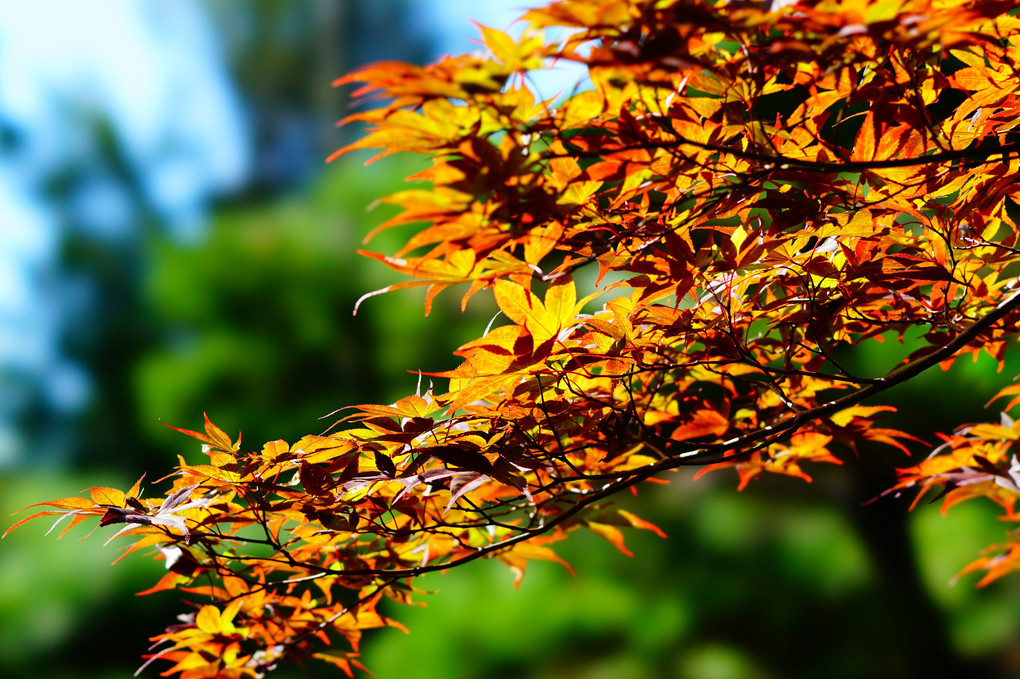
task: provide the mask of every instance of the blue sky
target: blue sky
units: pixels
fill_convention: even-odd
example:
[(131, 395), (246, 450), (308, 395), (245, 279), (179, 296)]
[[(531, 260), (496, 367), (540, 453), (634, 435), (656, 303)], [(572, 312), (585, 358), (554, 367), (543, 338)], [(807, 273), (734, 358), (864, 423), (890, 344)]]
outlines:
[[(545, 5), (541, 0), (415, 0), (416, 12), (432, 34), (441, 37), (442, 53), (462, 53), (479, 49), (477, 28), (472, 24), (472, 20), (482, 24), (503, 30), (508, 30), (512, 35), (520, 31), (522, 25), (514, 23), (527, 9)], [(532, 84), (540, 98), (548, 98), (570, 91), (583, 77), (582, 69), (572, 65), (560, 64), (557, 68), (532, 75)]]
[(444, 51), (452, 53), (467, 51), (475, 48), (470, 41), (477, 37), (477, 32), (470, 20), (504, 30), (529, 7), (533, 7), (541, 3), (518, 0), (417, 0), (417, 10), (422, 18), (433, 30), (444, 37)]

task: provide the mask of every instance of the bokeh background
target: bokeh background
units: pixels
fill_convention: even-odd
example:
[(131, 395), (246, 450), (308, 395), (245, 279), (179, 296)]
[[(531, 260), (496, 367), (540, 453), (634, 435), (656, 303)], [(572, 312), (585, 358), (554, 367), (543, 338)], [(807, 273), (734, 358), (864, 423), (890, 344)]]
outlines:
[[(523, 0), (102, 0), (35, 0), (0, 4), (0, 515), (95, 485), (129, 485), (144, 472), (154, 482), (196, 447), (159, 423), (197, 428), (204, 412), (252, 444), (322, 431), (330, 422), (321, 418), (344, 404), (391, 401), (415, 388), (414, 370), (452, 368), (451, 350), (483, 329), (490, 313), (483, 302), (461, 315), (456, 294), (442, 296), (430, 319), (422, 319), (420, 293), (395, 294), (370, 300), (356, 318), (350, 312), (359, 295), (394, 281), (395, 274), (355, 253), (364, 235), (387, 215), (373, 200), (394, 190), (422, 161), (398, 156), (366, 167), (362, 155), (325, 165), (322, 159), (357, 133), (333, 126), (347, 108), (346, 93), (332, 89), (330, 81), (362, 63), (386, 58), (425, 62), (443, 53), (474, 49), (472, 18), (501, 28), (509, 24)], [(368, 633), (364, 659), (379, 679), (570, 678), (580, 679), (825, 677), (1020, 676), (1020, 578), (976, 590), (973, 577), (951, 585), (955, 573), (1007, 530), (987, 507), (962, 505), (942, 517), (934, 505), (907, 512), (908, 498), (861, 504), (894, 483), (894, 468), (910, 461), (898, 451), (863, 448), (840, 468), (819, 469), (815, 483), (770, 477), (737, 494), (733, 474), (718, 471), (693, 483), (687, 471), (620, 501), (661, 526), (670, 538), (634, 533), (626, 538), (636, 557), (628, 558), (594, 535), (578, 534), (560, 550), (579, 574), (573, 578), (557, 564), (533, 563), (519, 591), (502, 565), (482, 562), (424, 580), (428, 606), (393, 611), (411, 630)], [(76, 530), (59, 542), (37, 521), (0, 542), (0, 675), (9, 679), (132, 676), (148, 639), (181, 611), (172, 593), (135, 597), (160, 576), (161, 564), (137, 557), (110, 567), (118, 548)], [(1017, 371), (981, 361), (924, 377), (891, 396), (900, 411), (892, 423), (931, 441), (933, 431), (985, 416), (984, 401)], [(909, 351), (909, 340), (872, 345), (847, 358), (863, 368), (888, 365)], [(280, 677), (335, 676), (327, 666), (281, 672)], [(577, 76), (566, 72), (545, 81), (547, 97)], [(392, 251), (400, 235), (382, 235), (372, 249)]]

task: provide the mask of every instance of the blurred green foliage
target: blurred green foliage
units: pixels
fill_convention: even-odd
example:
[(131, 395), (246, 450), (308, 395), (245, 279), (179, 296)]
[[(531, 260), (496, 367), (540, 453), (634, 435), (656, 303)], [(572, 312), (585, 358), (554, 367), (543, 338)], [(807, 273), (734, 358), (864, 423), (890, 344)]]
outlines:
[[(669, 486), (648, 489), (625, 502), (668, 531), (667, 541), (645, 533), (629, 532), (626, 539), (636, 557), (628, 558), (592, 534), (578, 533), (558, 550), (578, 572), (575, 578), (553, 563), (532, 563), (519, 591), (513, 590), (511, 574), (501, 564), (485, 562), (423, 581), (422, 586), (438, 592), (421, 598), (426, 607), (392, 612), (410, 628), (410, 636), (388, 629), (369, 642), (366, 662), (381, 679), (465, 679), (475, 676), (585, 679), (819, 677), (927, 677), (933, 676), (1014, 677), (1017, 668), (1008, 651), (1019, 636), (1014, 612), (1020, 593), (1017, 583), (1004, 581), (978, 591), (971, 578), (951, 588), (950, 580), (986, 542), (1003, 536), (992, 512), (977, 505), (954, 508), (947, 523), (934, 507), (924, 506), (905, 522), (892, 515), (906, 511), (903, 501), (868, 508), (888, 524), (909, 526), (902, 554), (916, 553), (923, 572), (923, 587), (910, 588), (917, 575), (908, 561), (895, 572), (882, 571), (888, 555), (875, 553), (849, 507), (829, 492), (842, 484), (837, 475), (826, 475), (811, 487), (792, 479), (765, 479), (739, 494), (730, 479), (708, 477), (693, 484), (682, 475)], [(951, 537), (955, 530), (968, 533), (962, 544)]]
[[(114, 567), (109, 566), (118, 555), (116, 546), (104, 546), (104, 537), (98, 533), (91, 540), (76, 542), (85, 532), (79, 527), (61, 541), (55, 539), (62, 527), (43, 537), (52, 522), (44, 519), (7, 537), (0, 548), (0, 659), (0, 675), (12, 679), (23, 677), (127, 677), (139, 666), (138, 655), (148, 646), (146, 620), (173, 620), (179, 605), (169, 597), (136, 597), (131, 594), (147, 588), (162, 575), (160, 564), (142, 559), (128, 559)], [(43, 498), (73, 495), (86, 486), (102, 484), (119, 485), (133, 482), (119, 472), (72, 474), (54, 470), (21, 472), (0, 479), (0, 512), (4, 517)]]
[[(459, 314), (457, 297), (446, 295), (428, 320), (422, 315), (422, 292), (414, 290), (365, 301), (358, 316), (351, 315), (359, 295), (393, 282), (396, 274), (356, 253), (363, 235), (390, 212), (383, 207), (368, 213), (370, 200), (398, 189), (398, 180), (415, 170), (414, 159), (402, 158), (362, 167), (363, 158), (344, 160), (310, 191), (263, 206), (230, 209), (217, 216), (208, 239), (193, 247), (163, 239), (156, 244), (153, 265), (146, 283), (146, 292), (163, 327), (164, 345), (142, 358), (134, 375), (139, 410), (151, 436), (169, 450), (179, 450), (179, 437), (160, 430), (159, 419), (179, 426), (196, 427), (204, 410), (223, 427), (242, 430), (249, 443), (259, 447), (265, 441), (322, 432), (344, 413), (326, 418), (334, 410), (353, 403), (391, 401), (415, 389), (419, 378), (409, 371), (451, 369), (451, 349), (481, 332), (489, 316)], [(394, 237), (384, 233), (369, 245), (387, 251), (395, 248)], [(471, 308), (486, 308), (482, 299)]]

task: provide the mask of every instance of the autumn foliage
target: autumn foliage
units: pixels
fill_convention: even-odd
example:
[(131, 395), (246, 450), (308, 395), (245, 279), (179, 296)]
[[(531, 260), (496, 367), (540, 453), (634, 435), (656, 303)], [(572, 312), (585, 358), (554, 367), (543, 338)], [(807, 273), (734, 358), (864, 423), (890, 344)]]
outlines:
[[(402, 210), (379, 229), (417, 225), (399, 253), (370, 255), (410, 278), (378, 292), (422, 285), (426, 310), (445, 287), (458, 286), (464, 301), (491, 293), (501, 313), (484, 333), (455, 351), (463, 362), (451, 371), (422, 375), (420, 390), (391, 405), (354, 405), (324, 434), (244, 448), (207, 419), (203, 432), (180, 430), (202, 443), (202, 463), (181, 462), (163, 496), (93, 487), (89, 495), (42, 503), (63, 530), (84, 521), (121, 528), (111, 537), (165, 561), (166, 575), (148, 591), (178, 589), (189, 611), (155, 638), (149, 658), (180, 677), (257, 677), (285, 662), (317, 658), (352, 671), (364, 629), (398, 624), (377, 612), (383, 596), (405, 603), (418, 596), (415, 577), (488, 556), (503, 561), (521, 577), (530, 559), (559, 560), (551, 546), (576, 528), (587, 527), (625, 551), (622, 528), (659, 529), (606, 503), (612, 495), (682, 466), (735, 470), (741, 488), (765, 472), (807, 478), (806, 462), (831, 462), (863, 440), (916, 449), (921, 443), (880, 423), (887, 410), (874, 397), (928, 369), (983, 351), (1000, 360), (1020, 333), (1019, 226), (1020, 24), (1013, 1), (907, 0), (562, 0), (525, 14), (519, 38), (483, 26), (484, 53), (449, 57), (431, 66), (377, 63), (336, 81), (377, 104), (346, 118), (369, 131), (337, 155), (364, 148), (422, 153), (432, 160), (414, 187), (385, 199)], [(993, 420), (947, 432), (927, 460), (901, 472), (893, 491), (943, 492), (945, 505), (983, 496), (1000, 505), (1005, 521), (1018, 521), (1020, 427), (1007, 413), (1020, 402), (1020, 385), (1004, 382)], [(893, 340), (920, 328), (920, 345), (890, 369), (852, 370), (839, 358), (866, 341)], [(565, 62), (584, 65), (589, 79), (574, 92), (543, 100), (528, 73)], [(1020, 538), (1013, 538), (968, 566), (987, 582), (1020, 567)], [(565, 39), (548, 39), (550, 27), (568, 27)]]

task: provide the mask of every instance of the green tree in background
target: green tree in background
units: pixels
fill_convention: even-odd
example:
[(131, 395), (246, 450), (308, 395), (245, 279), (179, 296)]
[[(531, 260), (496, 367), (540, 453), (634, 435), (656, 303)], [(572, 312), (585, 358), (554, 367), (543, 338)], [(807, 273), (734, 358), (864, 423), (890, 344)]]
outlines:
[[(410, 22), (409, 4), (403, 0), (297, 3), (260, 0), (256, 2), (213, 2), (205, 4), (224, 42), (236, 88), (245, 102), (247, 126), (252, 147), (250, 177), (244, 189), (221, 202), (215, 221), (239, 220), (235, 227), (213, 225), (199, 242), (162, 233), (161, 218), (143, 191), (144, 180), (124, 158), (123, 143), (102, 120), (96, 121), (94, 134), (103, 159), (131, 197), (136, 228), (121, 241), (108, 242), (71, 222), (63, 256), (63, 269), (89, 284), (90, 311), (74, 320), (76, 330), (64, 340), (67, 354), (85, 367), (93, 379), (91, 404), (70, 429), (57, 427), (42, 413), (32, 413), (24, 424), (40, 431), (62, 431), (61, 460), (76, 466), (106, 466), (116, 463), (122, 450), (125, 469), (143, 470), (146, 454), (168, 446), (153, 424), (159, 417), (168, 422), (177, 413), (213, 410), (223, 389), (222, 371), (212, 394), (205, 392), (204, 370), (192, 375), (189, 397), (161, 411), (139, 410), (153, 403), (137, 391), (137, 363), (155, 366), (156, 356), (167, 347), (180, 358), (188, 342), (207, 357), (217, 339), (194, 337), (212, 330), (213, 318), (188, 307), (192, 294), (204, 296), (207, 311), (226, 299), (206, 285), (232, 287), (252, 285), (251, 292), (267, 290), (259, 279), (266, 265), (256, 261), (261, 251), (241, 221), (281, 202), (310, 198), (322, 212), (312, 215), (312, 205), (299, 208), (307, 215), (304, 230), (292, 226), (290, 254), (314, 252), (322, 266), (330, 256), (354, 262), (339, 268), (344, 274), (329, 293), (303, 292), (305, 300), (326, 293), (323, 306), (304, 315), (330, 315), (332, 329), (350, 326), (352, 339), (366, 328), (351, 321), (347, 299), (360, 294), (355, 272), (370, 269), (354, 261), (353, 248), (372, 223), (362, 213), (369, 197), (380, 195), (363, 183), (364, 193), (344, 192), (344, 186), (381, 180), (385, 172), (368, 173), (352, 169), (334, 172), (329, 180), (322, 180), (323, 159), (350, 131), (336, 131), (333, 121), (346, 102), (342, 92), (329, 84), (333, 78), (374, 57), (379, 44), (393, 44), (400, 58), (423, 62), (435, 48)], [(72, 168), (52, 181), (51, 200), (68, 201), (79, 181), (80, 169)], [(212, 238), (249, 260), (244, 268), (224, 268), (207, 243)], [(267, 361), (266, 344), (276, 340), (259, 331), (245, 336), (252, 362)], [(348, 401), (333, 400), (330, 408), (300, 407), (284, 430), (312, 420)], [(272, 320), (257, 314), (245, 317), (245, 329)], [(281, 384), (269, 377), (255, 391), (278, 388)], [(327, 231), (333, 234), (314, 248), (309, 241)], [(253, 220), (272, 230), (270, 215)], [(237, 355), (233, 354), (219, 371), (237, 365)], [(329, 242), (342, 248), (330, 255), (323, 249)], [(296, 269), (281, 279), (295, 285)], [(347, 365), (364, 368), (366, 363), (347, 358)], [(270, 349), (272, 356), (301, 354), (300, 347), (296, 354)], [(358, 378), (352, 374), (336, 381), (349, 384)], [(256, 371), (245, 378), (253, 382), (265, 373)], [(340, 359), (327, 357), (324, 365), (337, 366)], [(307, 337), (299, 342), (329, 341)], [(248, 402), (233, 399), (236, 409)], [(179, 271), (194, 263), (196, 271)], [(228, 339), (242, 338), (240, 329)], [(262, 239), (284, 239), (276, 234)]]
[[(429, 366), (449, 364), (447, 342), (467, 339), (492, 314), (461, 315), (454, 300), (436, 309), (444, 330), (437, 334), (419, 312), (421, 302), (408, 294), (396, 298), (389, 307), (368, 308), (356, 317), (350, 313), (368, 283), (385, 281), (385, 273), (356, 252), (367, 225), (394, 211), (383, 206), (369, 212), (370, 202), (380, 189), (397, 190), (399, 178), (412, 171), (409, 158), (363, 168), (359, 159), (343, 163), (307, 192), (268, 205), (225, 209), (217, 216), (208, 239), (197, 247), (164, 240), (158, 244), (146, 285), (151, 307), (164, 324), (160, 334), (168, 338), (165, 345), (139, 360), (135, 380), (142, 421), (150, 424), (150, 436), (176, 453), (177, 442), (159, 422), (189, 421), (190, 414), (207, 410), (225, 422), (242, 422), (249, 411), (267, 413), (249, 436), (266, 438), (289, 430), (296, 435), (302, 427), (355, 400), (391, 400), (417, 383), (414, 372), (394, 372), (394, 365)], [(322, 419), (324, 431), (334, 420)]]

